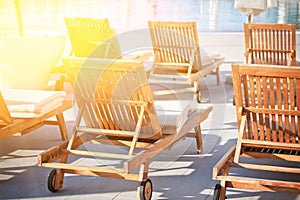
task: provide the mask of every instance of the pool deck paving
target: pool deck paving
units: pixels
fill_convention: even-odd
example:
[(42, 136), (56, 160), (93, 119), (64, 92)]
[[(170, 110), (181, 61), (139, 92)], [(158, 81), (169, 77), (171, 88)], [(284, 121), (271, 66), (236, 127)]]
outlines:
[[(208, 119), (201, 124), (203, 140), (203, 151), (200, 155), (196, 153), (196, 144), (194, 139), (190, 138), (181, 141), (175, 145), (169, 150), (165, 150), (161, 152), (151, 160), (149, 172), (149, 177), (153, 184), (153, 194), (152, 199), (188, 200), (193, 199), (205, 200), (212, 199), (214, 187), (218, 181), (212, 179), (212, 168), (231, 147), (236, 143), (237, 135), (237, 124), (235, 112), (235, 108), (232, 104), (233, 90), (232, 85), (225, 83), (225, 78), (231, 74), (231, 63), (224, 63), (221, 67), (221, 84), (217, 86), (214, 76), (208, 76), (204, 79), (200, 80), (200, 87), (203, 95), (202, 100), (202, 105), (213, 105), (213, 110)], [(64, 184), (62, 189), (55, 193), (51, 193), (47, 188), (47, 178), (51, 169), (37, 166), (37, 155), (50, 148), (61, 143), (59, 131), (57, 127), (46, 125), (22, 137), (11, 137), (0, 141), (0, 199), (56, 199), (54, 200), (67, 199), (73, 200), (80, 199), (112, 199), (117, 200), (136, 199), (137, 193), (137, 182), (118, 179), (66, 174)], [(300, 200), (300, 195), (288, 193), (275, 193), (259, 191), (239, 190), (227, 188), (227, 199), (243, 200), (259, 200), (263, 199), (286, 200)], [(73, 125), (74, 114), (73, 110), (69, 110), (64, 113), (66, 120), (69, 136)], [(155, 101), (162, 101), (167, 97), (154, 96)], [(187, 93), (179, 98), (191, 98), (191, 94)], [(83, 163), (87, 161), (79, 159), (76, 163)], [(95, 159), (89, 162), (101, 162), (102, 160)]]

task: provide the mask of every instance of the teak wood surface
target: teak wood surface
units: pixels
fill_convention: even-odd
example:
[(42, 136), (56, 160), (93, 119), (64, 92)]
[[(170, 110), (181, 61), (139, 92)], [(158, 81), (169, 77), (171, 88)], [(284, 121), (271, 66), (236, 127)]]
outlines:
[(246, 56), (246, 64), (264, 64), (281, 65), (296, 66), (296, 24), (273, 24), (251, 23), (244, 23), (244, 33)]

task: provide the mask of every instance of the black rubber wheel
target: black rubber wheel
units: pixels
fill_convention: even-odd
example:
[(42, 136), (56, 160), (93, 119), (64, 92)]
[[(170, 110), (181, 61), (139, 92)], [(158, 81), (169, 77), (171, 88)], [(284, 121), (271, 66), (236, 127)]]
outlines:
[(150, 179), (146, 179), (142, 181), (140, 188), (140, 199), (143, 200), (151, 200), (152, 196), (152, 194), (153, 188), (152, 183)]
[(56, 169), (55, 169), (51, 170), (51, 171), (48, 176), (47, 187), (48, 185), (48, 190), (54, 193), (58, 191), (58, 189), (55, 189), (55, 184), (56, 176), (57, 172)]
[(214, 190), (213, 200), (219, 200), (220, 196), (221, 186), (220, 184), (216, 184)]

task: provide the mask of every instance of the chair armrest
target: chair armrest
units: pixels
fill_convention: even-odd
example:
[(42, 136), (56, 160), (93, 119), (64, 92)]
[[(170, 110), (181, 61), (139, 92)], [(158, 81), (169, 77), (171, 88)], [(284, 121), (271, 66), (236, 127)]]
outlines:
[(191, 74), (189, 77), (188, 83), (191, 84), (196, 81), (200, 78), (204, 77), (211, 73), (213, 70), (217, 68), (224, 62), (225, 58), (226, 57), (222, 57), (215, 60), (215, 62), (208, 66), (207, 66), (204, 68), (195, 73)]
[(200, 53), (198, 52), (200, 51), (198, 46), (196, 47), (192, 50), (192, 54), (190, 55), (190, 59), (188, 60), (190, 60), (189, 64), (188, 71), (187, 75), (190, 76), (192, 71), (195, 59), (195, 56)]
[(231, 147), (228, 151), (218, 162), (213, 168), (212, 178), (215, 179), (217, 179), (217, 175), (218, 176), (222, 174), (220, 173), (223, 168), (224, 170), (225, 165), (229, 162), (232, 161), (235, 151), (236, 150), (235, 145)]
[(186, 106), (178, 116), (177, 118), (176, 129), (176, 133), (179, 135), (187, 133), (189, 131), (195, 127), (200, 123), (206, 119), (207, 119), (210, 113), (213, 109), (213, 107), (212, 106), (208, 106), (204, 108), (198, 107), (199, 104), (195, 102), (191, 102), (190, 104)]
[(237, 142), (236, 149), (234, 157), (234, 162), (238, 163), (240, 158), (241, 151), (242, 145), (242, 139), (243, 141), (246, 125), (247, 117), (246, 113), (243, 113), (243, 108), (239, 108), (238, 111), (238, 115), (243, 115), (239, 118), (238, 133), (238, 138)]

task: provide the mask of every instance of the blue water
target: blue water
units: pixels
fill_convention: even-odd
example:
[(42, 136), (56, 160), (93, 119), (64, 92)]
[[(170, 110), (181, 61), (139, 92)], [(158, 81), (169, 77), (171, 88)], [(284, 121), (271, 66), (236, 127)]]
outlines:
[[(147, 28), (147, 20), (171, 20), (196, 21), (199, 32), (200, 31), (222, 32), (220, 31), (234, 32), (243, 30), (243, 23), (247, 21), (247, 17), (234, 10), (234, 0), (42, 0), (20, 0), (23, 19), (24, 29), (40, 29), (65, 30), (63, 16), (79, 16), (101, 18), (108, 18), (112, 26), (118, 30), (123, 31), (142, 28)], [(296, 24), (298, 29), (300, 29), (300, 5), (299, 0), (278, 0), (277, 7), (271, 8), (253, 19), (254, 22), (277, 23), (289, 23)], [(14, 29), (16, 26), (16, 18), (13, 1), (11, 0), (0, 0), (0, 29), (4, 30), (9, 29)]]

